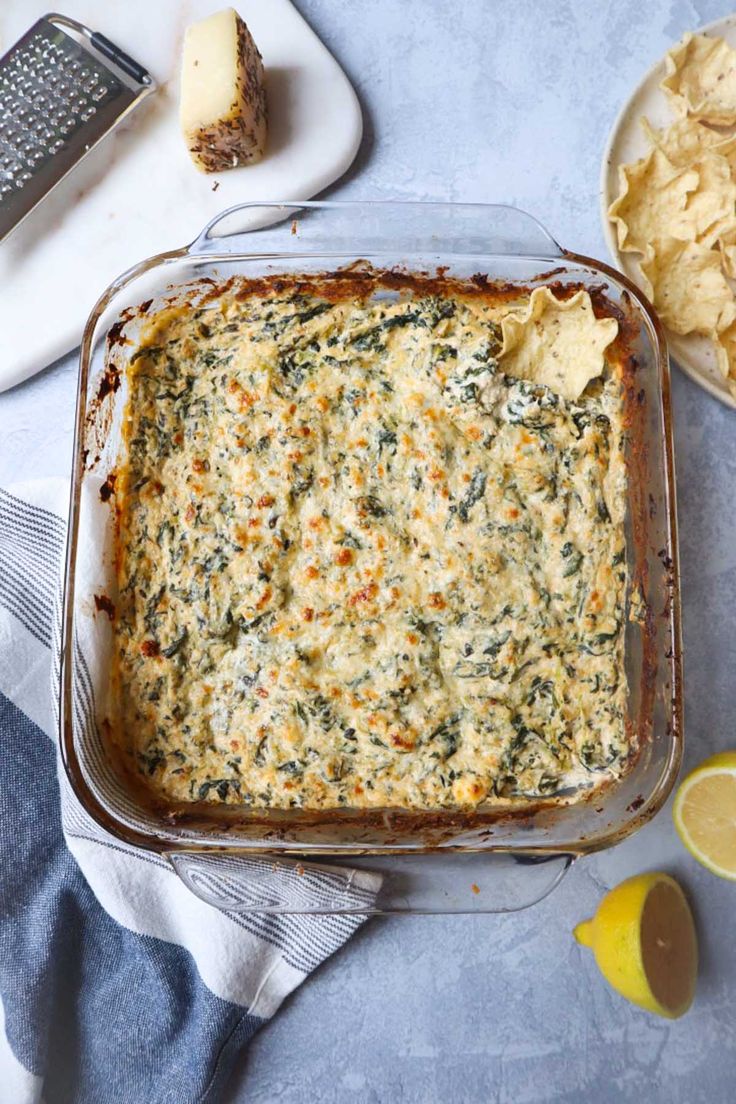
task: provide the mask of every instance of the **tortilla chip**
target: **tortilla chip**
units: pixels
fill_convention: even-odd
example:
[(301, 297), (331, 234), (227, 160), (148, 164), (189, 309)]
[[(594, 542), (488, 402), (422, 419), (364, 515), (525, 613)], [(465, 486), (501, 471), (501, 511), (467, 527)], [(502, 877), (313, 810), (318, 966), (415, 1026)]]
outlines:
[(503, 344), (499, 359), (502, 370), (510, 376), (543, 384), (568, 400), (576, 400), (584, 390), (590, 380), (600, 375), (605, 365), (604, 350), (617, 338), (618, 324), (615, 319), (596, 319), (588, 292), (581, 290), (568, 300), (558, 300), (547, 287), (534, 289), (525, 313), (508, 315), (501, 321)]
[(698, 173), (698, 187), (688, 195), (683, 222), (676, 237), (685, 237), (686, 232), (695, 240), (707, 246), (713, 246), (721, 235), (728, 233), (736, 227), (736, 187), (728, 160), (715, 151), (721, 147), (715, 147), (691, 165), (692, 170)]
[(723, 157), (728, 163), (731, 173), (732, 179), (736, 180), (736, 135), (724, 139), (716, 145), (711, 147), (708, 152)]
[(731, 394), (736, 398), (736, 322), (714, 339), (718, 366), (727, 382)]
[(736, 280), (736, 228), (720, 236), (718, 242), (718, 248), (720, 252), (722, 269), (727, 277)]
[(699, 179), (697, 188), (688, 194), (684, 211), (672, 236), (682, 240), (694, 240), (709, 246), (720, 245), (724, 270), (729, 277), (736, 277), (736, 249), (725, 248), (720, 242), (727, 242), (729, 247), (736, 246), (736, 148), (736, 135), (724, 138), (724, 132), (715, 130), (691, 118), (679, 119), (669, 126), (656, 130), (645, 117), (641, 117), (641, 126), (648, 139), (676, 169), (687, 169), (697, 172)]
[(736, 53), (722, 38), (686, 33), (679, 44), (666, 55), (666, 75), (660, 84), (678, 114), (718, 125), (728, 125), (736, 122)]
[(646, 117), (642, 117), (640, 121), (644, 133), (651, 144), (659, 149), (675, 168), (687, 168), (708, 150), (724, 142), (724, 134), (688, 117), (678, 119), (669, 126), (658, 130), (652, 127)]
[(667, 237), (693, 238), (694, 234), (688, 227), (685, 211), (689, 194), (698, 188), (699, 180), (698, 173), (691, 169), (682, 170), (674, 167), (659, 149), (654, 149), (645, 158), (633, 163), (621, 165), (619, 169), (621, 193), (608, 210), (609, 218), (616, 224), (619, 249), (623, 252), (646, 252), (648, 244), (656, 239)]
[(640, 267), (649, 285), (650, 296), (663, 321), (670, 329), (679, 334), (698, 333), (710, 335), (724, 331), (736, 318), (736, 300), (721, 270), (719, 253), (700, 243), (686, 242), (670, 238), (654, 243)]
[(736, 134), (729, 135), (725, 130), (715, 130), (710, 127), (690, 118), (679, 119), (667, 127), (657, 130), (650, 125), (646, 117), (642, 117), (641, 126), (648, 140), (662, 152), (674, 167), (681, 169), (695, 167), (697, 162), (707, 153), (717, 154), (725, 158), (729, 165), (733, 179), (736, 180)]
[(729, 378), (736, 383), (736, 324), (732, 324), (714, 339), (718, 366), (725, 378)]

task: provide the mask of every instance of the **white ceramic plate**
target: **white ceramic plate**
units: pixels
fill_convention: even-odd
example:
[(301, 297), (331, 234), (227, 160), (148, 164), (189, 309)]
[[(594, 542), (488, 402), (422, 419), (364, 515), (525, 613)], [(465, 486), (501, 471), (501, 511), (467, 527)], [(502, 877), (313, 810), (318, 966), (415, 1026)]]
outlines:
[[(674, 115), (658, 85), (666, 72), (663, 57), (645, 76), (624, 106), (613, 127), (603, 157), (601, 177), (601, 212), (604, 234), (611, 254), (617, 266), (640, 287), (641, 281), (637, 254), (621, 253), (618, 248), (615, 228), (608, 218), (607, 210), (619, 193), (618, 169), (620, 164), (638, 159), (646, 154), (651, 148), (640, 126), (640, 119), (644, 114), (653, 126), (658, 128), (673, 121)], [(668, 345), (672, 355), (684, 372), (711, 394), (735, 410), (736, 402), (717, 367), (713, 343), (705, 337), (676, 335), (667, 329)], [(700, 28), (697, 32), (723, 37), (732, 47), (736, 47), (736, 15), (730, 15)]]

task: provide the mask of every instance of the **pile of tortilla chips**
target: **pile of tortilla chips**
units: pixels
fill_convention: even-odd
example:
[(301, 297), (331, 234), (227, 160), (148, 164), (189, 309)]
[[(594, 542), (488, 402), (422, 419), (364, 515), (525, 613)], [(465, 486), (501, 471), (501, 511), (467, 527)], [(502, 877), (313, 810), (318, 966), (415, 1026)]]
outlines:
[(666, 325), (677, 334), (702, 334), (714, 340), (718, 364), (736, 396), (736, 296), (729, 280), (736, 279), (736, 52), (722, 39), (689, 34), (666, 56), (667, 73), (661, 84), (678, 118), (669, 126), (657, 131), (643, 118), (642, 125), (653, 149), (641, 160), (620, 166), (620, 194), (608, 211), (616, 227), (620, 251), (641, 253), (642, 284)]

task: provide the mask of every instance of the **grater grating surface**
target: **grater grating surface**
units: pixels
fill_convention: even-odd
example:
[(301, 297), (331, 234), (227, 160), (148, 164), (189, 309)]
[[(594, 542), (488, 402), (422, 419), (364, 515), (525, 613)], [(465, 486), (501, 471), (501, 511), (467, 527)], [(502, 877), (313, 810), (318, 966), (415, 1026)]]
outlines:
[(66, 17), (52, 14), (40, 19), (0, 60), (0, 238), (1, 242), (98, 142), (156, 86), (149, 74), (105, 37)]

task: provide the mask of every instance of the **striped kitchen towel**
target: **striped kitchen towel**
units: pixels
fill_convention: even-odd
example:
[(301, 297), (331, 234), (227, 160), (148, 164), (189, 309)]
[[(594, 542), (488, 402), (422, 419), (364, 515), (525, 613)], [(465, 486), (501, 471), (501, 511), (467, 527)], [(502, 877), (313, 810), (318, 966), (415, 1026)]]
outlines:
[[(0, 883), (0, 1104), (182, 1104), (219, 1100), (238, 1053), (295, 987), (362, 924), (366, 916), (271, 916), (216, 909), (188, 890), (167, 859), (126, 845), (104, 833), (80, 807), (67, 782), (56, 751), (51, 670), (61, 560), (65, 539), (66, 483), (50, 481), (0, 491), (0, 832), (3, 850)], [(369, 907), (376, 885), (356, 886), (356, 901)]]

